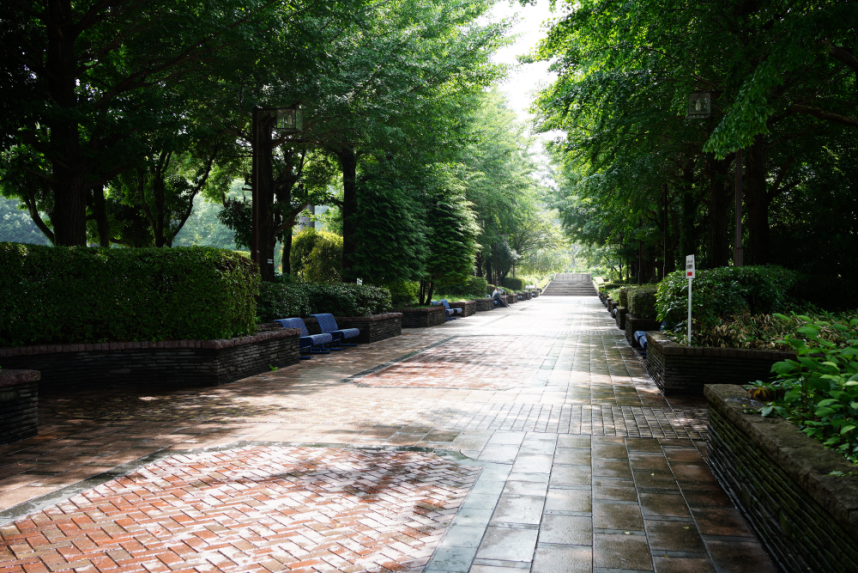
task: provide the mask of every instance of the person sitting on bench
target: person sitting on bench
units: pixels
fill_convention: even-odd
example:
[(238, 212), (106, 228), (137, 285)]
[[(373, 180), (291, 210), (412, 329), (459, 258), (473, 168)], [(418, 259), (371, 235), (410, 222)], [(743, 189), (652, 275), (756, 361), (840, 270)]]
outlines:
[(501, 306), (506, 307), (510, 306), (508, 304), (502, 295), (503, 292), (502, 289), (498, 289), (497, 286), (492, 294), (493, 300), (497, 302)]

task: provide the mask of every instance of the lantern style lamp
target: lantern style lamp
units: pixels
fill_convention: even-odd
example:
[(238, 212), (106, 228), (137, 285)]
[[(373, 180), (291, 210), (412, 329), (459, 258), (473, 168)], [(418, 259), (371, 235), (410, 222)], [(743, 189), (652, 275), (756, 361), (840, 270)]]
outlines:
[(704, 119), (710, 117), (712, 112), (712, 106), (713, 92), (709, 91), (697, 91), (689, 95), (686, 119)]
[(274, 130), (284, 133), (296, 133), (301, 131), (302, 125), (302, 114), (299, 106), (276, 109), (276, 118)]

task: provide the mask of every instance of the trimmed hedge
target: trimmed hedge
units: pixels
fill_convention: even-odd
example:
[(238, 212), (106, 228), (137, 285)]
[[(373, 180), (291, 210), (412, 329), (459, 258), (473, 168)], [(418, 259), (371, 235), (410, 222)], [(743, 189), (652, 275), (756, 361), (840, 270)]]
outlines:
[(259, 287), (258, 270), (249, 259), (235, 252), (207, 247), (120, 249), (77, 247), (50, 247), (30, 244), (0, 243), (0, 346), (16, 346), (45, 343), (75, 343), (121, 341), (151, 341), (185, 339), (219, 339), (255, 333), (256, 295)]
[(627, 295), (629, 312), (637, 318), (646, 319), (656, 319), (657, 315), (656, 296), (658, 287), (654, 286), (643, 286), (629, 289), (628, 288)]
[(304, 317), (316, 313), (329, 313), (339, 316), (357, 317), (383, 313), (391, 308), (391, 296), (387, 288), (353, 284), (299, 283), (288, 285), (271, 284), (263, 286), (260, 291), (259, 302), (259, 318), (264, 322), (276, 319), (300, 316)]
[[(717, 325), (725, 318), (747, 312), (754, 314), (766, 314), (785, 311), (788, 300), (787, 292), (796, 283), (798, 276), (792, 271), (776, 266), (750, 266), (746, 267), (725, 267), (698, 271), (693, 283), (692, 309), (695, 326), (707, 328)], [(659, 286), (657, 298), (658, 318), (681, 330), (687, 320), (688, 283), (683, 269), (668, 275)]]
[(507, 288), (517, 291), (522, 291), (525, 287), (525, 282), (522, 278), (518, 277), (505, 277), (502, 281), (502, 285)]
[(270, 322), (276, 319), (294, 317), (307, 317), (310, 313), (310, 305), (308, 292), (301, 284), (263, 283), (260, 286), (260, 293), (258, 298), (257, 313), (262, 322)]
[(628, 308), (629, 304), (628, 297), (628, 292), (633, 287), (621, 287), (618, 292), (618, 301), (620, 307)]
[(471, 276), (465, 283), (457, 284), (441, 284), (437, 285), (436, 290), (438, 294), (457, 296), (470, 296), (477, 295), (481, 296), (486, 290), (488, 285), (486, 279), (481, 277)]

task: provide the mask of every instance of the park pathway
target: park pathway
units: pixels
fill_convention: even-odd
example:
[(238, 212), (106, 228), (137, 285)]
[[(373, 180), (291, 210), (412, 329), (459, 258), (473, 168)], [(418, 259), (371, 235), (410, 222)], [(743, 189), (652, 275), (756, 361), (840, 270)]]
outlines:
[(319, 358), (222, 387), (175, 391), (130, 389), (42, 396), (40, 437), (0, 448), (0, 573), (56, 571), (292, 571), (300, 573), (386, 571), (504, 573), (745, 572), (776, 571), (706, 465), (706, 408), (701, 399), (666, 399), (649, 378), (642, 363), (594, 295), (544, 297), (429, 329), (406, 330), (402, 337)]

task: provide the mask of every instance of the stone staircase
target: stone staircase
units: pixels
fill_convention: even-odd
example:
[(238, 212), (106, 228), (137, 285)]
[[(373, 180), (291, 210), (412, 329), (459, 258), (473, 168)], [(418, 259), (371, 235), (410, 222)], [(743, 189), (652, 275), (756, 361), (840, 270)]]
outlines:
[(546, 287), (542, 293), (542, 296), (597, 296), (597, 293), (592, 283), (591, 274), (579, 274), (557, 273), (555, 277)]

